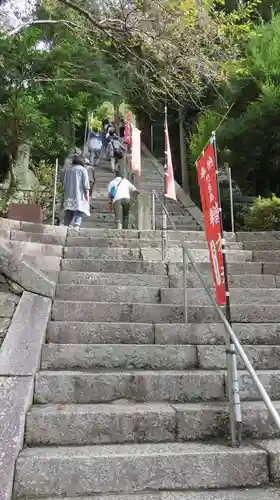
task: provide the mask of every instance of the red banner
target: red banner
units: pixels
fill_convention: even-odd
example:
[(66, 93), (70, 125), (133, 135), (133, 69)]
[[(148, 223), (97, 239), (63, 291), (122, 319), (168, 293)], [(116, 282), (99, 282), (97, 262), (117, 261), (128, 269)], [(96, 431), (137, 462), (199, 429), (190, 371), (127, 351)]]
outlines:
[(165, 197), (172, 199), (176, 201), (176, 192), (174, 178), (172, 161), (170, 145), (168, 129), (167, 117), (165, 117), (165, 163), (164, 167), (165, 173)]
[(217, 304), (222, 305), (226, 304), (226, 296), (224, 270), (223, 257), (221, 245), (221, 234), (220, 211), (216, 173), (216, 161), (214, 145), (210, 142), (197, 162), (197, 169), (201, 200), (204, 219), (205, 230), (208, 246), (209, 254), (212, 270), (212, 274), (215, 287)]
[(132, 143), (131, 130), (131, 113), (129, 112), (126, 113), (125, 123), (124, 140), (125, 143), (129, 145), (133, 144)]

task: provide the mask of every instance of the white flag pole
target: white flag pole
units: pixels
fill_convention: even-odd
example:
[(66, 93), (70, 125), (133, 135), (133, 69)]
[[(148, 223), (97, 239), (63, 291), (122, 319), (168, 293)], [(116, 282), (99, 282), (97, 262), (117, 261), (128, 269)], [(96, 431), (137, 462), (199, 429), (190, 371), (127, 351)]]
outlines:
[(52, 225), (56, 224), (55, 223), (55, 219), (56, 203), (57, 186), (58, 170), (58, 159), (56, 159), (55, 168), (54, 185), (53, 203), (52, 218)]

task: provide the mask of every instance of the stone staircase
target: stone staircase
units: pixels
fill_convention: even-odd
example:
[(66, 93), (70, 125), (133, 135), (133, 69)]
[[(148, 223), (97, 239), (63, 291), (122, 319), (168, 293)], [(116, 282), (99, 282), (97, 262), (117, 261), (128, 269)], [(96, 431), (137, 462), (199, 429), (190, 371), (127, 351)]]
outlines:
[[(85, 219), (83, 226), (85, 228), (100, 227), (115, 228), (114, 218), (113, 214), (109, 212), (108, 201), (107, 187), (113, 176), (109, 169), (107, 160), (102, 159), (100, 165), (96, 172), (96, 187), (94, 195), (94, 200), (92, 213), (90, 217)], [(144, 156), (142, 159), (142, 175), (139, 181), (139, 188), (141, 192), (151, 191), (153, 187), (157, 192), (163, 202), (164, 183), (162, 175), (155, 169), (149, 158)], [(173, 219), (176, 226), (179, 230), (201, 230), (200, 226), (194, 219), (182, 203), (171, 200), (166, 200), (166, 206)], [(160, 205), (156, 202), (156, 229), (162, 229), (162, 218)], [(167, 221), (167, 227), (171, 228), (169, 221)]]
[[(26, 416), (25, 445), (17, 460), (14, 484), (14, 500), (27, 500), (274, 500), (280, 498), (280, 491), (276, 486), (280, 479), (280, 438), (250, 378), (239, 359), (239, 374), (245, 439), (241, 448), (230, 448), (229, 443), (229, 423), (225, 350), (226, 334), (192, 269), (188, 273), (188, 324), (184, 323), (182, 279), (182, 254), (177, 232), (168, 231), (168, 264), (163, 264), (160, 259), (160, 231), (113, 230), (107, 221), (98, 223), (92, 218), (91, 227), (83, 227), (79, 233), (69, 231), (66, 236), (65, 228), (22, 223), (13, 230), (2, 230), (1, 236), (12, 240), (7, 244), (58, 282), (45, 344), (42, 349), (41, 365), (35, 380), (33, 404)], [(280, 409), (280, 253), (277, 249), (280, 233), (241, 233), (227, 236), (227, 255), (231, 289), (233, 327), (277, 408)], [(210, 269), (204, 233), (197, 231), (184, 231), (182, 236), (193, 250), (198, 265), (211, 287)], [(105, 182), (103, 188), (97, 186), (95, 206), (105, 206)]]

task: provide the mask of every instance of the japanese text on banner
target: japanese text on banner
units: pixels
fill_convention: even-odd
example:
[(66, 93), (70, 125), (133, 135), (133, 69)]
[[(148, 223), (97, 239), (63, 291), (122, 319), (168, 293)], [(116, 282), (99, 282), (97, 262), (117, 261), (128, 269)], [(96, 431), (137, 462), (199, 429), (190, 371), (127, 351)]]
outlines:
[(221, 233), (220, 212), (216, 174), (216, 165), (215, 152), (213, 144), (209, 143), (197, 162), (197, 169), (201, 200), (204, 219), (205, 230), (208, 247), (213, 279), (216, 293), (216, 300), (219, 305), (224, 305), (226, 302), (226, 295), (223, 256), (221, 245)]

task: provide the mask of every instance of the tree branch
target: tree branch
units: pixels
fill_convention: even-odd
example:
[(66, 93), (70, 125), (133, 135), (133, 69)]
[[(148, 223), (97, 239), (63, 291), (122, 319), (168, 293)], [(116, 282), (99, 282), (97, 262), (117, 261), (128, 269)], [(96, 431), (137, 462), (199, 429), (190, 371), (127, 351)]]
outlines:
[(32, 20), (28, 22), (24, 23), (12, 30), (7, 33), (8, 36), (13, 36), (17, 34), (23, 29), (29, 27), (31, 27), (37, 25), (41, 25), (50, 24), (48, 25), (57, 24), (63, 24), (68, 26), (77, 28), (78, 26), (77, 24), (71, 21), (62, 19), (60, 20), (53, 20), (50, 19), (46, 20)]

